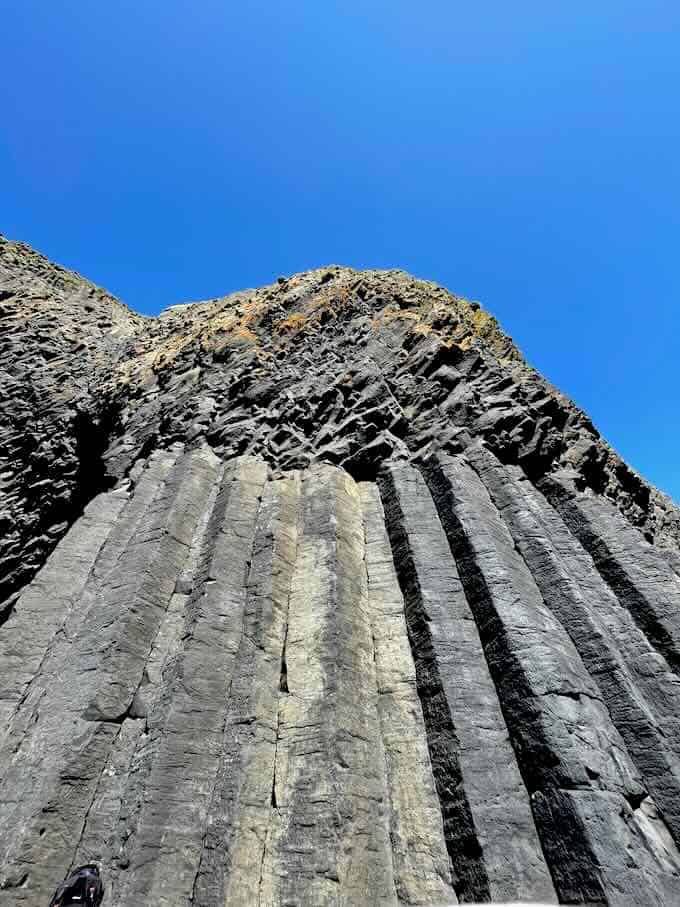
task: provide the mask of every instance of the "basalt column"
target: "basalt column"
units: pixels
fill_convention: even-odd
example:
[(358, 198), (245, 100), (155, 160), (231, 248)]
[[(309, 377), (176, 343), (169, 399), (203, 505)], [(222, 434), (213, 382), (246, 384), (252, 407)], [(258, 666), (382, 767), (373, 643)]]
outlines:
[(7, 907), (40, 907), (70, 870), (94, 859), (103, 867), (106, 907), (143, 903), (161, 907), (342, 907), (519, 903), (663, 907), (680, 903), (680, 514), (673, 503), (629, 468), (599, 435), (587, 416), (532, 369), (493, 318), (478, 305), (400, 271), (361, 271), (333, 266), (278, 279), (271, 286), (166, 309), (157, 319), (137, 315), (111, 295), (22, 245), (0, 238), (0, 893)]

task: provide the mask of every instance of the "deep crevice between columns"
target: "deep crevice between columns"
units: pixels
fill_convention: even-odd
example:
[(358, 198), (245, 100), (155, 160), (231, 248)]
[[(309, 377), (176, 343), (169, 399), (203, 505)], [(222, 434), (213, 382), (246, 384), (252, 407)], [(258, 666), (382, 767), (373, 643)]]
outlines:
[[(542, 588), (540, 565), (532, 565), (524, 550), (512, 520), (505, 515), (510, 506), (501, 504), (497, 487), (485, 475), (477, 459), (470, 459), (470, 465), (482, 482), (512, 537), (519, 555), (536, 581), (545, 604), (568, 635), (600, 692), (599, 700), (606, 709), (613, 724), (621, 736), (629, 756), (648, 789), (637, 793), (622, 793), (633, 811), (639, 808), (645, 798), (650, 795), (677, 844), (678, 836), (676, 817), (665, 811), (663, 794), (676, 787), (672, 772), (665, 759), (649, 745), (653, 739), (663, 750), (662, 733), (648, 716), (646, 707), (638, 701), (633, 680), (629, 675), (624, 656), (617, 643), (610, 649), (606, 639), (606, 627), (601, 624), (597, 613), (588, 614), (584, 601), (580, 606), (571, 595), (568, 603), (561, 601), (562, 593)], [(557, 549), (553, 547), (554, 557), (570, 583), (574, 582), (572, 572)], [(541, 516), (531, 511), (531, 517), (544, 533), (549, 531)], [(582, 691), (578, 693), (565, 691), (545, 691), (575, 698), (590, 695)], [(512, 477), (513, 495), (522, 493)], [(589, 626), (591, 633), (590, 641), (584, 635), (584, 626)], [(560, 513), (556, 510), (555, 518), (560, 520)], [(587, 773), (592, 777), (590, 769), (586, 766)], [(552, 507), (546, 498), (546, 507)], [(574, 536), (574, 545), (580, 544)], [(565, 522), (565, 531), (570, 532)]]
[[(15, 570), (0, 577), (0, 629), (11, 616), (19, 597), (45, 563), (58, 544), (81, 515), (89, 503), (101, 493), (111, 490), (116, 484), (116, 478), (108, 474), (104, 456), (118, 419), (118, 410), (113, 409), (94, 414), (79, 409), (70, 423), (70, 433), (73, 440), (73, 457), (76, 469), (69, 496), (61, 496), (41, 509), (41, 496), (27, 488), (25, 494), (25, 506), (42, 512), (37, 524), (32, 527), (31, 538), (49, 538), (49, 542), (44, 549), (41, 560), (29, 569)], [(37, 472), (30, 480), (40, 485), (40, 479), (51, 477)], [(58, 532), (50, 534), (54, 526), (62, 526)]]
[(598, 572), (622, 604), (631, 614), (636, 624), (656, 650), (664, 659), (675, 674), (680, 675), (680, 653), (675, 642), (648, 601), (627, 575), (607, 544), (591, 526), (586, 516), (574, 512), (575, 505), (570, 501), (568, 492), (558, 483), (548, 477), (540, 483), (539, 488), (560, 515), (571, 532), (591, 556)]
[[(373, 673), (376, 693), (376, 708), (380, 737), (380, 744), (382, 752), (387, 812), (385, 813), (387, 838), (390, 845), (390, 857), (394, 889), (397, 897), (401, 898), (401, 881), (396, 870), (394, 857), (395, 841), (391, 818), (392, 802), (392, 791), (390, 785), (389, 763), (384, 731), (384, 721), (380, 701), (385, 692), (381, 690), (378, 672), (378, 663), (375, 631), (372, 615), (369, 621)], [(363, 534), (363, 552), (362, 561), (365, 578), (367, 602), (371, 600), (371, 574), (367, 554), (368, 546), (367, 523), (367, 513), (362, 503), (361, 508), (361, 519)]]
[[(288, 586), (286, 598), (285, 623), (281, 654), (278, 693), (276, 708), (276, 733), (272, 766), (272, 783), (270, 801), (270, 808), (278, 811), (279, 807), (276, 795), (278, 748), (280, 740), (281, 718), (281, 697), (290, 695), (286, 654), (290, 619), (290, 604), (292, 593), (292, 584), (299, 548), (300, 539), (303, 529), (303, 510), (302, 489), (300, 483), (295, 511), (295, 544), (288, 582)], [(258, 904), (261, 903), (264, 870), (271, 833), (271, 812), (265, 832), (260, 861), (260, 866), (257, 889), (258, 893)], [(272, 542), (274, 555), (276, 542), (274, 536)], [(281, 512), (278, 516), (282, 517), (284, 508), (281, 500)]]
[[(210, 570), (215, 541), (221, 529), (232, 488), (233, 474), (227, 472), (225, 464), (220, 464), (204, 509), (203, 519), (199, 516), (193, 539), (178, 577), (185, 576), (189, 590), (185, 604), (181, 650), (166, 653), (161, 670), (161, 678), (156, 695), (145, 710), (145, 734), (137, 742), (131, 761), (139, 760), (137, 767), (130, 777), (135, 781), (129, 798), (127, 785), (123, 792), (119, 814), (119, 854), (117, 865), (119, 869), (127, 869), (135, 847), (139, 823), (144, 801), (144, 793), (151, 774), (168, 712), (172, 705), (172, 688), (181, 670), (181, 657), (186, 641), (192, 636), (197, 604), (203, 595), (205, 585), (211, 581)], [(166, 488), (172, 474), (172, 469), (161, 484), (149, 506), (151, 508)], [(120, 818), (123, 806), (129, 799), (130, 811), (122, 831)], [(147, 662), (157, 643), (162, 627), (161, 620), (147, 657)], [(119, 885), (119, 873), (114, 880), (114, 886)], [(135, 697), (142, 687), (141, 682)]]
[(441, 681), (420, 587), (401, 508), (392, 478), (387, 471), (379, 475), (379, 486), (383, 502), (386, 524), (396, 572), (404, 599), (407, 630), (415, 667), (417, 692), (421, 703), (430, 758), (443, 821), (445, 842), (452, 869), (453, 886), (459, 901), (480, 902), (491, 900), (489, 880), (469, 803), (465, 791), (458, 756), (460, 745)]
[(548, 777), (558, 762), (543, 732), (540, 715), (534, 704), (535, 697), (522, 666), (510, 647), (505, 628), (497, 613), (485, 578), (476, 561), (475, 552), (455, 509), (455, 499), (450, 484), (437, 463), (429, 461), (421, 470), (429, 488), (456, 563), (466, 597), (477, 626), (480, 638), (522, 777), (528, 792), (538, 836), (560, 901), (564, 903), (607, 904), (607, 898), (601, 883), (598, 862), (585, 843), (588, 839), (585, 827), (570, 805), (567, 790), (576, 789), (563, 783), (559, 787)]

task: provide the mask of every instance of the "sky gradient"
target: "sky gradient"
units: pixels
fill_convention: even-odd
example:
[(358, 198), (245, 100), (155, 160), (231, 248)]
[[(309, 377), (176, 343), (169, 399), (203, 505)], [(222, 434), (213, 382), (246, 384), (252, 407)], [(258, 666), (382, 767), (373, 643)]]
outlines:
[(3, 6), (3, 114), (0, 129), (0, 229), (105, 287), (142, 313), (152, 313), (179, 301), (209, 298), (327, 263), (404, 269), (481, 302), (501, 323), (534, 366), (586, 410), (608, 441), (645, 477), (680, 501), (680, 383), (678, 379), (680, 251), (680, 5), (676, 2), (478, 2), (371, 0), (227, 3), (222, 0), (121, 0), (114, 4), (24, 2)]

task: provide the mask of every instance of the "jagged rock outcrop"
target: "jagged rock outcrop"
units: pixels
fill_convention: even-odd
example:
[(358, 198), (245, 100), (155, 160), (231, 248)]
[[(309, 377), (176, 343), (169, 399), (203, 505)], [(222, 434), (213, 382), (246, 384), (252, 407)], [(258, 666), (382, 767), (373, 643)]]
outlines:
[(8, 905), (44, 903), (71, 866), (96, 858), (105, 866), (108, 905), (386, 905), (516, 901), (661, 906), (680, 902), (680, 521), (673, 504), (624, 465), (582, 413), (531, 369), (492, 318), (477, 306), (403, 273), (327, 268), (219, 300), (172, 308), (158, 319), (139, 317), (102, 291), (17, 243), (0, 243), (0, 602), (0, 891)]

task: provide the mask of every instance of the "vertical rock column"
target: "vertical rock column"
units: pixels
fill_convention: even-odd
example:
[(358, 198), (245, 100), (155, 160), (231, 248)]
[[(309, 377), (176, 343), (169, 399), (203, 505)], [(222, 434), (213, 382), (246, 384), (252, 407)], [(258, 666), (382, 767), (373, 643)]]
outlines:
[(281, 705), (272, 800), (276, 813), (262, 867), (261, 904), (300, 904), (329, 905), (352, 904), (397, 905), (390, 844), (385, 765), (377, 706), (377, 690), (364, 557), (364, 536), (358, 487), (347, 474), (335, 468), (322, 466), (309, 469), (304, 476), (301, 533), (292, 585), (285, 650), (285, 680), (280, 681), (285, 692)]
[(227, 708), (237, 652), (241, 641), (246, 594), (246, 580), (251, 556), (259, 504), (268, 470), (263, 462), (241, 457), (227, 467), (205, 535), (201, 564), (188, 605), (182, 650), (166, 670), (159, 702), (147, 719), (153, 742), (151, 762), (139, 794), (142, 803), (138, 815), (130, 819), (132, 834), (127, 846), (129, 869), (120, 877), (114, 903), (121, 906), (139, 900), (166, 907), (190, 901), (200, 868), (209, 810), (219, 770)]
[(680, 895), (674, 852), (669, 855), (639, 807), (647, 793), (597, 689), (569, 636), (546, 605), (511, 536), (478, 476), (462, 458), (444, 458), (428, 467), (427, 478), (451, 545), (477, 625), (525, 783), (530, 791), (534, 815), (560, 900), (567, 903), (652, 904), (674, 903)]
[(676, 674), (680, 674), (680, 577), (672, 568), (666, 555), (647, 542), (639, 531), (632, 526), (614, 506), (601, 498), (577, 492), (568, 480), (557, 476), (546, 478), (541, 484), (541, 489), (561, 515), (567, 526), (590, 554), (598, 570), (620, 600), (630, 611), (638, 625)]
[(60, 631), (72, 610), (78, 603), (101, 547), (127, 501), (128, 495), (125, 488), (100, 495), (87, 506), (83, 514), (57, 546), (33, 581), (21, 595), (0, 634), (0, 739), (5, 736), (29, 684), (40, 671), (43, 660), (54, 638)]
[(278, 814), (275, 770), (281, 702), (286, 695), (286, 658), (285, 651), (291, 581), (296, 558), (300, 504), (300, 479), (296, 473), (288, 477), (268, 482), (265, 486), (258, 515), (251, 562), (248, 574), (243, 627), (231, 684), (220, 765), (210, 805), (199, 871), (191, 902), (198, 907), (222, 907), (226, 904), (271, 904), (271, 878), (264, 873), (265, 852)]
[[(224, 467), (206, 451), (201, 492), (192, 481), (193, 511), (198, 501), (203, 510), (198, 516), (186, 557), (147, 657), (139, 686), (136, 691), (130, 709), (110, 750), (106, 765), (101, 775), (73, 863), (78, 866), (94, 858), (105, 866), (110, 897), (118, 888), (119, 875), (129, 865), (125, 845), (131, 833), (127, 821), (131, 798), (140, 792), (144, 769), (154, 754), (157, 740), (149, 735), (148, 716), (154, 714), (164, 689), (163, 676), (182, 648), (186, 609), (209, 525), (211, 521)], [(123, 550), (133, 537), (142, 531), (143, 516), (153, 500), (153, 484), (167, 481), (172, 459), (163, 451), (151, 456), (149, 465), (137, 483), (134, 495), (123, 519), (114, 528), (97, 565), (109, 569), (111, 580), (102, 579), (103, 584), (115, 586), (116, 550)], [(179, 464), (179, 472), (191, 482), (192, 458), (204, 459), (200, 454), (192, 454)]]
[(120, 721), (129, 710), (142, 681), (146, 664), (188, 556), (196, 530), (204, 514), (212, 487), (218, 476), (219, 461), (210, 451), (189, 453), (176, 462), (143, 517), (128, 539), (124, 554), (116, 564), (114, 573), (102, 592), (102, 612), (106, 612), (104, 627), (91, 628), (87, 635), (89, 644), (85, 653), (86, 663), (96, 663), (97, 689), (88, 702), (84, 717), (94, 721)]
[(365, 534), (369, 601), (378, 693), (378, 710), (385, 753), (390, 810), (390, 836), (396, 891), (400, 904), (451, 904), (457, 900), (451, 884), (451, 875), (440, 807), (431, 767), (424, 722), (416, 685), (416, 674), (407, 633), (403, 599), (396, 575), (379, 492), (376, 485), (365, 483), (360, 486)]
[[(62, 628), (53, 641), (10, 727), (0, 798), (3, 828), (11, 830), (3, 839), (5, 878), (17, 900), (32, 902), (45, 895), (74, 861), (113, 746), (122, 740), (124, 750), (142, 728), (133, 718), (133, 704), (146, 664), (209, 493), (217, 461), (213, 454), (197, 452), (177, 462), (176, 453), (155, 459), (140, 480), (140, 499), (131, 498), (119, 514), (119, 518)], [(51, 584), (60, 579), (40, 574), (35, 581), (49, 603)], [(14, 881), (24, 866), (25, 882), (17, 888)], [(12, 617), (21, 620), (24, 609), (18, 609)]]
[(403, 465), (391, 467), (382, 476), (382, 490), (394, 559), (404, 593), (408, 626), (434, 773), (442, 811), (447, 844), (455, 876), (454, 881), (460, 899), (466, 901), (513, 900), (555, 900), (555, 893), (537, 836), (528, 795), (521, 778), (479, 636), (449, 546), (425, 482), (416, 469)]
[[(479, 446), (466, 451), (472, 465), (482, 479), (507, 525), (547, 604), (568, 632), (599, 689), (615, 724), (676, 841), (680, 841), (680, 683), (663, 658), (636, 624), (630, 612), (616, 597), (597, 571), (591, 558), (569, 531), (559, 515), (523, 475), (518, 467), (505, 467), (486, 448)], [(648, 801), (645, 808), (653, 812), (654, 804)]]

